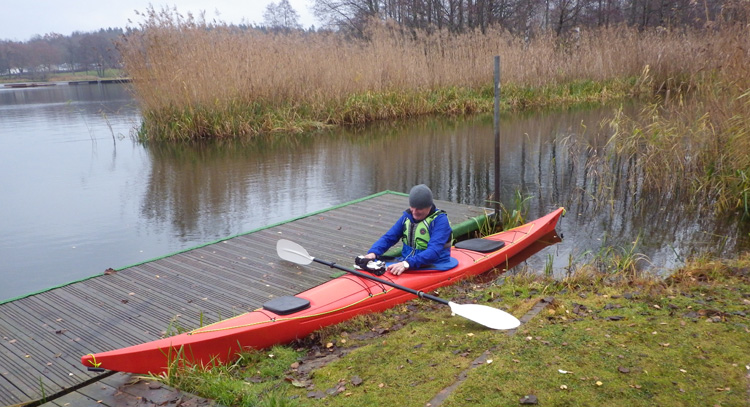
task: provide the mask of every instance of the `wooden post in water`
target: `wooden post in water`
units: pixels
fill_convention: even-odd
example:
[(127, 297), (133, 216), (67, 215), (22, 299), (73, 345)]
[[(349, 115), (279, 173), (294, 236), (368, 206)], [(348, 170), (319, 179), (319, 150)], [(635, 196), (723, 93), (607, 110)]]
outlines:
[(494, 178), (494, 214), (496, 225), (499, 225), (502, 229), (502, 218), (500, 214), (500, 171), (499, 167), (500, 161), (500, 130), (499, 125), (500, 103), (500, 55), (494, 57), (494, 137), (495, 135), (494, 166), (495, 171)]

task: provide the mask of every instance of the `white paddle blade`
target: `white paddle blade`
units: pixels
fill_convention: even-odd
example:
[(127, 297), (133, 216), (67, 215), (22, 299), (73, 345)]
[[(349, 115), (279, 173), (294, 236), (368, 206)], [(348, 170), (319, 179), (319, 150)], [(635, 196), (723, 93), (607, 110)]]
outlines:
[(520, 324), (520, 321), (512, 315), (499, 309), (477, 304), (457, 304), (449, 301), (449, 305), (453, 313), (492, 329), (505, 330), (517, 328)]
[(313, 262), (313, 257), (309, 255), (305, 249), (301, 245), (285, 239), (279, 239), (276, 246), (277, 254), (281, 259), (303, 265), (307, 265)]

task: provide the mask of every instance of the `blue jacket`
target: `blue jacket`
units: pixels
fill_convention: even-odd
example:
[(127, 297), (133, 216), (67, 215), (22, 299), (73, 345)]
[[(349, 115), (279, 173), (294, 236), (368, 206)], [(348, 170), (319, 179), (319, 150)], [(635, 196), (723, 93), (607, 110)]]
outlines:
[[(451, 239), (452, 231), (447, 215), (441, 212), (430, 224), (430, 238), (426, 250), (417, 250), (407, 245), (403, 245), (402, 250), (402, 254), (398, 261), (408, 261), (410, 269), (427, 268), (433, 268), (429, 266), (439, 265), (450, 262), (450, 245), (445, 244)], [(373, 244), (367, 253), (373, 253), (379, 256), (386, 252), (390, 248), (401, 240), (403, 236), (405, 220), (409, 218), (411, 222), (416, 223), (412, 215), (410, 210), (407, 209), (391, 228)], [(434, 204), (429, 214), (431, 214), (437, 210)]]

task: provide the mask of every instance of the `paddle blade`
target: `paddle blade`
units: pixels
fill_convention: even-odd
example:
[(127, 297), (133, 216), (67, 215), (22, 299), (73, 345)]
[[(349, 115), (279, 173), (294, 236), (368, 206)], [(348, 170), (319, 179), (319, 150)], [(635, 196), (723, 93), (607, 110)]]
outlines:
[(285, 239), (280, 239), (277, 243), (277, 254), (281, 259), (303, 265), (307, 265), (313, 262), (314, 258), (308, 254), (306, 250), (301, 245)]
[(477, 304), (457, 304), (449, 301), (449, 305), (453, 313), (492, 329), (505, 330), (517, 328), (520, 324), (520, 321), (512, 315), (499, 309)]

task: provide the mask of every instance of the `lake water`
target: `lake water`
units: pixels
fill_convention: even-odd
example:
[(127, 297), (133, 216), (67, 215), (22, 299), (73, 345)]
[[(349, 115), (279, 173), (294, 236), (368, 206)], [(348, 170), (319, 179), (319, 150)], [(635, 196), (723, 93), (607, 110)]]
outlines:
[[(117, 269), (313, 212), (388, 189), (406, 192), (417, 182), (430, 185), (437, 199), (482, 206), (493, 206), (487, 200), (493, 188), (494, 134), (490, 115), (467, 118), (427, 118), (298, 136), (281, 135), (250, 142), (229, 142), (195, 145), (144, 145), (131, 136), (140, 124), (140, 114), (126, 87), (120, 84), (60, 86), (18, 89), (0, 88), (0, 269), (5, 282), (0, 287), (0, 301), (98, 274), (111, 267)], [(587, 175), (570, 143), (575, 138), (606, 138), (598, 123), (612, 115), (614, 107), (506, 116), (501, 119), (501, 201), (510, 207), (517, 189), (529, 196), (529, 219), (564, 205), (569, 211), (558, 228), (565, 240), (527, 261), (539, 269), (551, 258), (557, 275), (565, 272), (570, 262), (584, 261), (607, 245), (629, 246), (638, 237), (638, 251), (647, 255), (656, 269), (674, 267), (696, 252), (730, 253), (747, 244), (736, 225), (721, 223), (661, 202), (648, 210), (633, 210), (633, 196), (625, 194), (604, 208), (596, 209), (586, 191)]]

